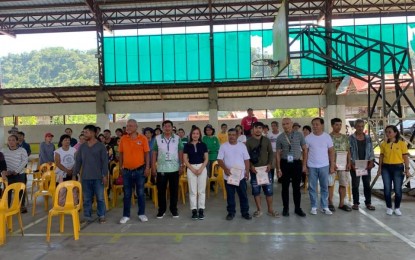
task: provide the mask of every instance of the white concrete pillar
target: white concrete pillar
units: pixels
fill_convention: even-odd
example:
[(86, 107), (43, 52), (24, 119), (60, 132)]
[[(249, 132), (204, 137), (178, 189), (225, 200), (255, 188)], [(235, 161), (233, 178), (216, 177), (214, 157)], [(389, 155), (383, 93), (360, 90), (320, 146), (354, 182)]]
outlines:
[(4, 108), (3, 101), (3, 97), (0, 97), (0, 150), (5, 144), (5, 132), (4, 119), (3, 106)]
[(216, 133), (218, 133), (219, 129), (218, 114), (218, 91), (216, 87), (210, 87), (209, 90), (209, 123), (216, 129)]
[(333, 118), (340, 118), (343, 122), (343, 124), (342, 133), (346, 133), (345, 115), (346, 111), (345, 103), (344, 99), (338, 99), (336, 93), (336, 83), (327, 83), (326, 85), (325, 83), (326, 97), (326, 102), (327, 106), (324, 109), (325, 131), (327, 132), (331, 132), (331, 125), (330, 120)]
[(110, 122), (109, 118), (107, 114), (99, 113), (101, 114), (97, 114), (97, 121), (96, 126), (98, 126), (100, 127), (102, 131), (106, 129), (109, 129), (110, 123)]
[(96, 94), (96, 107), (97, 121), (96, 125), (100, 127), (101, 127), (102, 131), (106, 129), (109, 129), (110, 121), (108, 116), (106, 113), (106, 103), (108, 100), (108, 93), (103, 91), (97, 91)]

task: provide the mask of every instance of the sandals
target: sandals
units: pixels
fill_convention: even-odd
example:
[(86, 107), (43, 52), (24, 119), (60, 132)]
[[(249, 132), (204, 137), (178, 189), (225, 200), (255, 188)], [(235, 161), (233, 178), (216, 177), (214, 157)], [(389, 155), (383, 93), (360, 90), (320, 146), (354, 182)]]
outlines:
[(359, 210), (359, 205), (358, 204), (354, 204), (352, 207), (353, 210)]
[(267, 215), (272, 217), (279, 218), (280, 216), (278, 212), (276, 211), (272, 211), (274, 212), (267, 212)]
[(349, 206), (345, 205), (342, 206), (338, 208), (347, 212), (350, 212), (352, 210)]
[(255, 211), (253, 214), (253, 216), (258, 218), (258, 217), (262, 216), (263, 213), (260, 211)]
[(367, 207), (366, 208), (369, 210), (370, 210), (374, 211), (375, 209), (375, 207), (370, 204), (369, 204), (365, 206)]

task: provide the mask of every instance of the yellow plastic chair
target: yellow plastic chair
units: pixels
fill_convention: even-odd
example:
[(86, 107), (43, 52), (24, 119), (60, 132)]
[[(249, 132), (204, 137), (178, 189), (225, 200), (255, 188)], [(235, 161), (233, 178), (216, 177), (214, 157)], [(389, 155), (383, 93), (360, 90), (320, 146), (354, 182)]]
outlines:
[(188, 187), (187, 170), (186, 166), (183, 173), (179, 177), (179, 198), (180, 196), (182, 197), (182, 201), (185, 206), (185, 204), (186, 199), (185, 198), (185, 194), (187, 193)]
[(52, 170), (46, 172), (42, 174), (42, 178), (41, 176), (42, 181), (40, 185), (40, 189), (39, 190), (35, 192), (33, 202), (32, 212), (32, 216), (36, 215), (35, 214), (36, 204), (37, 197), (42, 196), (44, 197), (45, 206), (45, 210), (46, 212), (49, 208), (49, 197), (53, 199), (55, 193), (56, 185), (56, 176), (55, 172)]
[(211, 173), (211, 177), (209, 178), (208, 179), (206, 188), (207, 192), (207, 198), (209, 198), (210, 194), (210, 188), (211, 183), (214, 183), (214, 188), (215, 194), (218, 194), (219, 188), (221, 188), (224, 194), (224, 198), (225, 200), (227, 195), (226, 192), (225, 184), (224, 182), (223, 171), (219, 166), (218, 162), (216, 160), (212, 165)]
[[(120, 175), (120, 170), (119, 165), (118, 165), (114, 167), (114, 168), (112, 176), (112, 196), (113, 208), (117, 206), (116, 205), (118, 198), (118, 194), (122, 192), (123, 188), (123, 185), (117, 185), (116, 186), (115, 181)], [(131, 197), (134, 198), (134, 196)]]
[(218, 170), (216, 169), (218, 166), (218, 162), (216, 161), (214, 162), (213, 163), (211, 169), (211, 177), (209, 177), (206, 183), (207, 198), (211, 197), (210, 196), (210, 188), (212, 183), (214, 183), (214, 187), (215, 193), (216, 195), (218, 192), (218, 185), (219, 187), (218, 179), (217, 174), (218, 176)]
[(2, 187), (3, 193), (0, 194), (0, 198), (1, 198), (4, 192), (4, 190), (7, 188), (8, 182), (6, 178), (4, 181), (2, 177), (0, 177), (0, 186), (4, 186)]
[[(15, 183), (8, 185), (4, 192), (4, 196), (2, 198), (0, 202), (0, 245), (4, 244), (6, 240), (6, 221), (9, 231), (11, 232), (13, 231), (12, 216), (17, 215), (22, 236), (24, 235), (22, 220), (20, 210), (21, 205), (23, 198), (19, 198), (19, 193), (24, 191), (27, 186), (23, 183)], [(10, 190), (13, 194), (12, 202), (10, 208), (8, 205), (8, 197)]]
[[(72, 216), (74, 236), (74, 240), (79, 240), (80, 224), (79, 211), (81, 207), (82, 203), (82, 189), (81, 184), (77, 181), (71, 180), (60, 183), (57, 188), (54, 195), (54, 200), (53, 208), (49, 211), (48, 216), (48, 222), (47, 224), (46, 239), (48, 243), (50, 240), (50, 236), (52, 220), (52, 216), (60, 216), (60, 233), (64, 233), (64, 215), (70, 215)], [(65, 205), (59, 205), (59, 196), (60, 190), (65, 188), (66, 190)], [(74, 192), (76, 187), (78, 190), (78, 195), (79, 201), (74, 201)]]
[(151, 180), (151, 174), (148, 175), (147, 180), (144, 186), (145, 189), (151, 189), (152, 193), (152, 200), (155, 206), (155, 208), (158, 208), (158, 196), (157, 185), (152, 183)]
[[(40, 185), (42, 182), (42, 174), (48, 171), (51, 171), (56, 169), (56, 165), (54, 162), (50, 162), (48, 163), (44, 163), (38, 167), (38, 171), (33, 172), (33, 170), (31, 173), (33, 176), (31, 192), (31, 199), (33, 202), (33, 196), (36, 188), (37, 191), (40, 190)], [(28, 170), (30, 171), (30, 168), (28, 167), (29, 168)]]
[(227, 198), (227, 194), (225, 184), (224, 176), (224, 172), (222, 168), (218, 165), (217, 166), (217, 171), (218, 187), (222, 188), (224, 200), (228, 199)]

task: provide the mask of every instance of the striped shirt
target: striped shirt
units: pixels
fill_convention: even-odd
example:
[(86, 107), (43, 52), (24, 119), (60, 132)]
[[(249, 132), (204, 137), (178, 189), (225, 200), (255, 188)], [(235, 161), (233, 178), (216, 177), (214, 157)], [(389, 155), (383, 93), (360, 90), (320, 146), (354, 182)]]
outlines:
[(4, 155), (7, 166), (7, 171), (12, 171), (18, 173), (23, 173), (26, 166), (28, 162), (28, 156), (26, 151), (24, 148), (20, 147), (14, 150), (12, 150), (8, 147), (6, 147), (1, 150), (1, 151)]
[(293, 155), (294, 156), (294, 160), (300, 160), (302, 155), (302, 146), (306, 144), (305, 140), (302, 134), (303, 133), (297, 132), (299, 131), (295, 131), (288, 134), (286, 132), (282, 132), (277, 138), (276, 143), (276, 147), (277, 151), (280, 150), (282, 151), (281, 158), (282, 159), (286, 160), (289, 153)]

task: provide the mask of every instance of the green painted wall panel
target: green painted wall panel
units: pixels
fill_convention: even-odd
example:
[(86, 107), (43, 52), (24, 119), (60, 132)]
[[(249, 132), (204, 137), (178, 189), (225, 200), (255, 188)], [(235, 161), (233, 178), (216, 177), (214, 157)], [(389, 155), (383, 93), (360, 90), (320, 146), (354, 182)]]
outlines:
[(123, 84), (127, 83), (127, 58), (126, 45), (126, 41), (125, 37), (121, 38), (116, 38), (115, 41), (115, 79), (117, 83), (123, 83)]
[(175, 66), (175, 77), (176, 81), (187, 81), (187, 59), (186, 44), (186, 40), (184, 36), (185, 35), (174, 35), (174, 52), (175, 58), (174, 62)]
[(104, 65), (105, 82), (108, 84), (114, 84), (115, 82), (115, 64), (114, 57), (115, 59), (114, 52), (114, 46), (115, 38), (105, 37), (104, 40), (104, 57), (105, 67)]
[(151, 81), (156, 83), (163, 82), (163, 69), (162, 54), (163, 56), (161, 41), (161, 36), (157, 35), (152, 35), (154, 36), (150, 36), (150, 45), (151, 73)]
[(200, 68), (199, 73), (200, 77), (200, 81), (210, 81), (211, 79), (211, 71), (210, 50), (210, 35), (208, 34), (200, 34), (199, 37), (199, 52)]
[(140, 81), (143, 83), (147, 83), (151, 82), (151, 69), (150, 48), (150, 36), (140, 36), (139, 38), (138, 36), (139, 56), (139, 69), (140, 67), (139, 75)]
[(168, 82), (174, 82), (175, 80), (175, 55), (174, 40), (174, 36), (172, 35), (166, 35), (162, 37), (162, 57), (163, 77), (163, 81)]
[(138, 56), (139, 58), (138, 51), (138, 38), (136, 37), (127, 37), (126, 39), (127, 55), (127, 68), (126, 66), (127, 72), (127, 82), (130, 83), (139, 83), (139, 75)]

